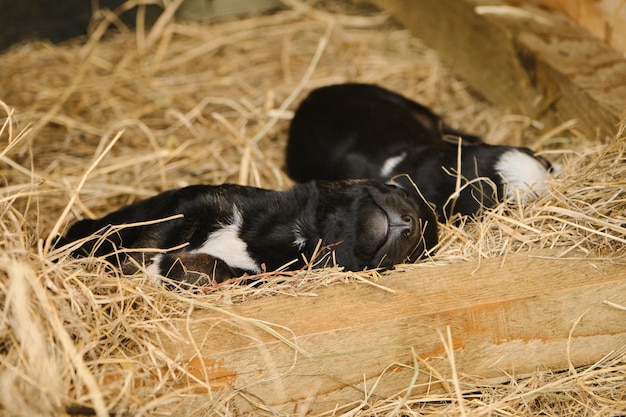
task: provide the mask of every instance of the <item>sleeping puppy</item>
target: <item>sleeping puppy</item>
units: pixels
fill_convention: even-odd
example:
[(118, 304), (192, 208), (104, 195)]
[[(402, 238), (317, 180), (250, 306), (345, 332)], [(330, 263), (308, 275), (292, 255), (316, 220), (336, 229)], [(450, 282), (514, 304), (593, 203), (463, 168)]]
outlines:
[[(300, 104), (290, 125), (286, 159), (286, 171), (293, 179), (300, 182), (316, 179), (330, 180), (354, 178), (368, 178), (386, 181), (400, 174), (407, 174), (427, 200), (434, 204), (441, 221), (456, 213), (473, 215), (505, 198), (517, 195), (544, 192), (552, 167), (545, 159), (536, 156), (527, 148), (487, 145), (479, 137), (451, 129), (442, 122), (441, 118), (425, 107), (402, 96), (375, 85), (359, 84), (339, 84), (316, 89)], [(460, 193), (456, 196), (458, 172), (462, 177)]]
[[(129, 274), (145, 266), (149, 272), (176, 280), (200, 285), (233, 277), (284, 268), (294, 270), (302, 268), (316, 256), (332, 264), (327, 255), (332, 253), (334, 262), (346, 269), (356, 271), (366, 268), (389, 268), (398, 263), (417, 260), (437, 244), (437, 222), (431, 208), (422, 200), (394, 185), (367, 180), (350, 180), (331, 182), (310, 182), (282, 192), (228, 184), (216, 186), (199, 185), (168, 191), (122, 208), (97, 220), (82, 220), (73, 225), (57, 246), (85, 239), (73, 251), (74, 256), (103, 256)], [(322, 260), (314, 266), (326, 266)]]

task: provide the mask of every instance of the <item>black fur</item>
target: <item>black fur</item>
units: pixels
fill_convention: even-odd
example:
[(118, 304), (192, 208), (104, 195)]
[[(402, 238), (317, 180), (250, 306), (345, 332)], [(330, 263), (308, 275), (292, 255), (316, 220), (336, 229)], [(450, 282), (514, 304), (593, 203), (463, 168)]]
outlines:
[[(385, 181), (399, 174), (408, 174), (427, 200), (435, 204), (439, 216), (442, 221), (454, 213), (477, 214), (483, 206), (490, 207), (503, 196), (503, 179), (494, 166), (504, 152), (513, 149), (532, 155), (529, 149), (484, 144), (478, 136), (457, 131), (446, 126), (440, 117), (427, 108), (400, 95), (375, 85), (359, 84), (339, 84), (316, 89), (300, 104), (290, 125), (286, 159), (286, 170), (293, 179), (300, 182), (316, 179), (331, 180), (353, 178), (368, 178)], [(492, 181), (478, 181), (472, 186), (466, 188), (454, 202), (446, 203), (455, 190), (459, 139), (461, 143), (461, 176), (469, 181), (484, 176)], [(382, 167), (390, 157), (406, 155), (386, 176), (381, 174)], [(549, 169), (549, 162), (537, 159)]]
[[(59, 244), (67, 244), (85, 238), (86, 242), (72, 252), (74, 256), (102, 255), (128, 273), (136, 272), (138, 264), (150, 265), (158, 258), (159, 274), (179, 281), (204, 283), (212, 279), (219, 281), (235, 276), (275, 270), (294, 260), (287, 268), (293, 270), (305, 266), (304, 257), (310, 261), (321, 239), (322, 255), (334, 252), (336, 263), (351, 271), (366, 268), (388, 268), (405, 260), (414, 261), (437, 244), (437, 225), (431, 208), (421, 200), (393, 185), (384, 185), (375, 181), (357, 181), (315, 182), (299, 185), (283, 192), (227, 184), (218, 186), (198, 185), (169, 191), (122, 208), (98, 220), (82, 220), (73, 225)], [(241, 250), (226, 251), (224, 255), (196, 252), (211, 237), (223, 236), (226, 231), (243, 242), (254, 267), (242, 261)], [(183, 217), (162, 221), (157, 220), (176, 215)], [(152, 222), (144, 225), (122, 226), (139, 222)], [(228, 225), (239, 224), (235, 232)], [(219, 243), (229, 245), (226, 239)]]

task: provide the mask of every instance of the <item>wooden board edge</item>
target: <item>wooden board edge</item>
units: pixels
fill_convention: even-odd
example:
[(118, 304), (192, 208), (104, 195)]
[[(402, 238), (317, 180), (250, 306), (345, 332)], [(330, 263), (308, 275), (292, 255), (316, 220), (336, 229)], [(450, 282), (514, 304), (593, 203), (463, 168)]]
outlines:
[(437, 51), (444, 61), (473, 88), (494, 104), (529, 116), (545, 123), (546, 127), (551, 127), (573, 119), (577, 120), (576, 128), (592, 139), (604, 139), (615, 135), (619, 123), (626, 116), (623, 105), (626, 100), (626, 60), (622, 54), (612, 49), (562, 14), (518, 4), (514, 6), (504, 1), (466, 0), (373, 0), (377, 5), (389, 11), (415, 35)]

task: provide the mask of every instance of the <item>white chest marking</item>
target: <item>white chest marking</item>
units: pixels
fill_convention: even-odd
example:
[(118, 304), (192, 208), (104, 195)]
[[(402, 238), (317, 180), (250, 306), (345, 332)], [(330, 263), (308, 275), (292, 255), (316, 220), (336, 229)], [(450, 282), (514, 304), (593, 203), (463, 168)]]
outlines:
[(539, 196), (547, 194), (549, 187), (548, 182), (550, 175), (544, 166), (532, 156), (517, 150), (509, 150), (501, 155), (495, 166), (496, 171), (501, 174), (507, 187), (507, 197), (514, 197), (518, 191), (525, 200), (532, 198), (531, 191)]
[(260, 268), (250, 255), (247, 249), (247, 245), (240, 237), (240, 229), (243, 223), (243, 219), (239, 210), (233, 205), (233, 213), (230, 224), (222, 225), (221, 228), (211, 233), (203, 244), (199, 247), (190, 251), (189, 253), (201, 253), (210, 255), (221, 259), (231, 267), (258, 273), (261, 272)]
[(403, 161), (406, 156), (404, 152), (400, 154), (386, 159), (380, 171), (380, 175), (383, 177), (386, 177), (390, 175), (398, 164)]

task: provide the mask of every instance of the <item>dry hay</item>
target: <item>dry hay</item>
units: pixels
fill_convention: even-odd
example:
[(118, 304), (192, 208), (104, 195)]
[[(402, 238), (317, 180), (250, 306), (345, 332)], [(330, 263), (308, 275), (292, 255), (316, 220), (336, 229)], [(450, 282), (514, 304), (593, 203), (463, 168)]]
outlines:
[[(74, 260), (61, 251), (49, 252), (50, 237), (76, 218), (98, 216), (114, 208), (159, 191), (188, 184), (233, 182), (283, 189), (291, 184), (281, 169), (288, 121), (297, 102), (313, 87), (351, 80), (379, 83), (433, 107), (458, 127), (482, 134), (491, 143), (527, 144), (555, 159), (564, 159), (564, 172), (547, 197), (524, 206), (501, 205), (477, 222), (444, 226), (439, 254), (431, 261), (403, 268), (418, 268), (539, 248), (556, 248), (562, 255), (619, 260), (626, 255), (625, 141), (621, 130), (606, 145), (592, 145), (570, 123), (542, 134), (540, 125), (525, 117), (503, 113), (480, 101), (440, 63), (436, 55), (378, 11), (361, 6), (358, 16), (347, 16), (354, 8), (330, 2), (333, 9), (292, 9), (215, 25), (161, 22), (151, 31), (104, 33), (105, 24), (96, 24), (90, 38), (57, 46), (36, 42), (17, 45), (0, 57), (2, 113), (0, 139), (2, 143), (0, 170), (2, 176), (0, 274), (0, 411), (5, 415), (56, 415), (68, 405), (88, 405), (102, 414), (106, 408), (140, 416), (180, 412), (192, 387), (171, 386), (149, 375), (182, 372), (164, 352), (157, 334), (170, 332), (168, 318), (187, 316), (192, 309), (213, 308), (276, 294), (307, 294), (316, 288), (345, 282), (374, 283), (378, 275), (345, 273), (337, 269), (300, 272), (290, 276), (269, 274), (254, 289), (234, 282), (196, 294), (164, 291), (151, 285), (148, 276), (120, 277), (98, 259)], [(461, 399), (452, 393), (437, 393), (363, 402), (345, 415), (368, 416), (400, 411), (405, 415), (608, 415), (626, 411), (626, 354), (621, 350), (590, 367), (554, 373), (548, 371), (498, 384), (464, 385)], [(194, 415), (237, 415), (228, 397), (215, 397)]]

